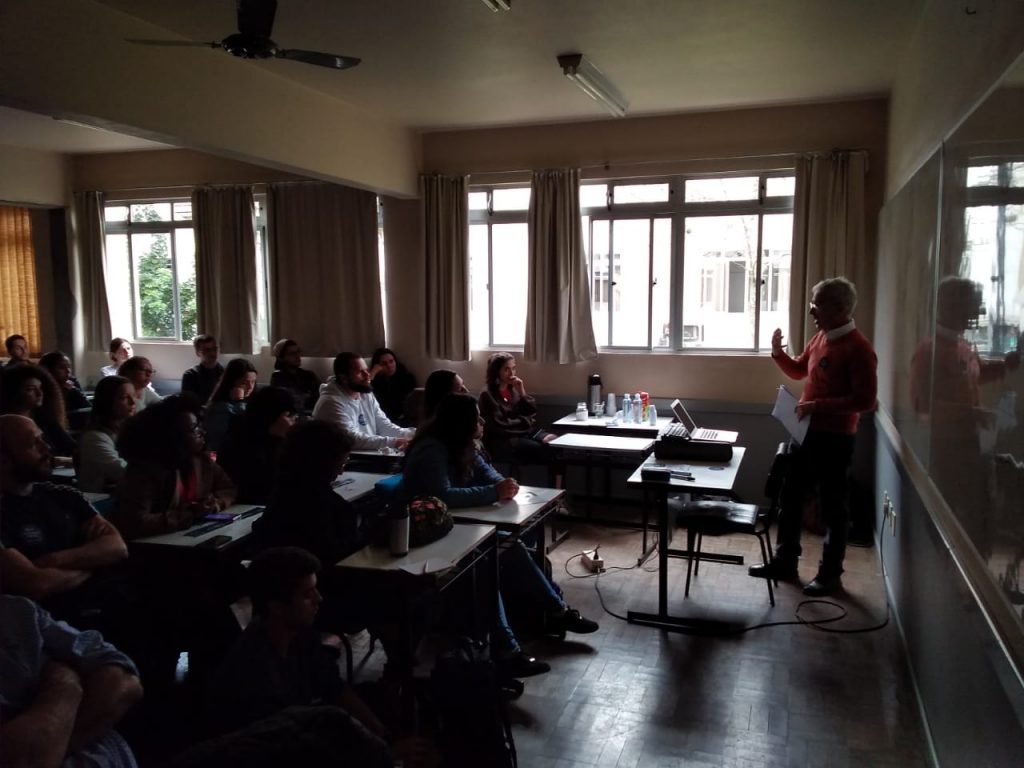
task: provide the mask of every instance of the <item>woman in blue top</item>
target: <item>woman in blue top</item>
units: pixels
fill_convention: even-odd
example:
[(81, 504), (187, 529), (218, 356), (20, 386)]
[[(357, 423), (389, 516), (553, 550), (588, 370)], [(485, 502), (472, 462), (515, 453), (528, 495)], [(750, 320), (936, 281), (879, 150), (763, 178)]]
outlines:
[[(518, 491), (518, 482), (499, 474), (478, 452), (476, 442), (482, 436), (483, 424), (475, 398), (465, 394), (451, 394), (442, 398), (433, 417), (421, 426), (408, 449), (403, 470), (404, 492), (410, 497), (428, 495), (439, 497), (451, 508), (476, 506), (513, 499)], [(501, 553), (502, 595), (508, 598), (513, 595), (545, 610), (545, 629), (553, 634), (596, 632), (598, 625), (567, 606), (556, 587), (549, 581), (520, 541)], [(499, 600), (499, 631), (493, 641), (499, 662), (529, 670), (535, 665), (545, 667), (529, 674), (548, 670), (543, 662), (528, 663), (506, 621), (502, 600)]]
[(207, 436), (207, 449), (213, 452), (218, 451), (223, 440), (234, 417), (244, 413), (247, 399), (255, 389), (257, 374), (254, 364), (243, 358), (235, 358), (228, 363), (206, 407), (204, 418), (204, 425)]

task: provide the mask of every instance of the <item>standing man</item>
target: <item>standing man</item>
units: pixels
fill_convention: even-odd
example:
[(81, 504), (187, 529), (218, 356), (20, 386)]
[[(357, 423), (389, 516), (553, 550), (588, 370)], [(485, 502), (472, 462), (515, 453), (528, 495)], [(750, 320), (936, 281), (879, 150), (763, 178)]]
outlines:
[(5, 338), (5, 346), (9, 359), (5, 366), (12, 366), (27, 362), (29, 362), (28, 346), (26, 338), (18, 333)]
[(343, 352), (336, 357), (333, 364), (334, 375), (321, 388), (320, 396), (313, 411), (313, 418), (337, 424), (354, 439), (354, 449), (375, 451), (385, 447), (404, 450), (415, 433), (414, 429), (400, 427), (392, 423), (384, 413), (373, 394), (368, 367), (363, 358), (351, 352)]
[(200, 362), (183, 373), (181, 392), (192, 392), (204, 407), (207, 404), (224, 370), (224, 366), (218, 362), (219, 346), (216, 338), (208, 333), (194, 337), (193, 344), (195, 352)]
[(817, 576), (803, 588), (804, 594), (823, 597), (840, 589), (849, 518), (847, 474), (852, 458), (859, 413), (875, 409), (877, 389), (877, 359), (871, 343), (857, 330), (851, 317), (857, 301), (855, 286), (844, 277), (822, 280), (813, 287), (810, 312), (818, 331), (797, 358), (790, 357), (783, 349), (781, 329), (776, 329), (772, 338), (772, 357), (781, 370), (793, 380), (807, 379), (796, 412), (800, 419), (811, 418), (804, 444), (792, 447), (791, 462), (782, 493), (775, 557), (769, 564), (749, 568), (751, 576), (778, 579), (794, 579), (798, 577), (797, 562), (801, 552), (800, 542), (803, 504), (808, 492), (819, 486), (822, 511), (827, 530)]

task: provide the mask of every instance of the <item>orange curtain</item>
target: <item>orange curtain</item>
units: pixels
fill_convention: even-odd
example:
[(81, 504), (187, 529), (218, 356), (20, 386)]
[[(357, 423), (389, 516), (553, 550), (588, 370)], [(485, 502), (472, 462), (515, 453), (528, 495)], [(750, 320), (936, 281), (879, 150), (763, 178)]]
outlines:
[(4, 339), (13, 334), (25, 335), (31, 355), (39, 354), (40, 333), (34, 253), (29, 209), (21, 207), (0, 206), (0, 338)]

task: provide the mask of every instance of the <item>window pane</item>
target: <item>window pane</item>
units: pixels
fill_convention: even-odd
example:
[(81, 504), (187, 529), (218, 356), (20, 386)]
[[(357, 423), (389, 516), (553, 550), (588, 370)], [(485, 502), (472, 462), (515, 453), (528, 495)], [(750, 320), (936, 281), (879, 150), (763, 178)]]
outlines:
[(591, 227), (591, 290), (592, 318), (596, 343), (599, 347), (608, 345), (609, 304), (611, 293), (611, 282), (608, 257), (610, 222), (606, 220), (594, 220)]
[(487, 211), (487, 192), (470, 192), (468, 195), (469, 210), (478, 210)]
[(617, 186), (613, 187), (613, 203), (618, 204), (624, 204), (654, 202), (667, 202), (669, 198), (669, 183), (658, 183), (656, 184), (638, 184)]
[(739, 349), (751, 349), (754, 342), (754, 314), (752, 282), (756, 267), (757, 215), (694, 217), (687, 218), (684, 237), (683, 320), (684, 345)]
[(528, 186), (524, 188), (500, 189), (496, 189), (492, 191), (493, 211), (527, 210), (529, 206), (531, 190)]
[(269, 332), (269, 300), (266, 237), (266, 226), (257, 226), (255, 234), (257, 286), (257, 333), (259, 344), (264, 345), (270, 343)]
[(470, 225), (469, 240), (470, 323), (470, 347), (476, 349), (484, 348), (489, 345), (488, 256), (488, 225), (484, 224)]
[(654, 246), (653, 250), (654, 266), (654, 283), (652, 294), (652, 345), (656, 348), (669, 348), (671, 344), (670, 327), (671, 234), (672, 226), (671, 219), (662, 218), (654, 220)]
[(612, 346), (647, 346), (649, 329), (650, 245), (651, 232), (650, 219), (612, 221)]
[(713, 202), (747, 200), (756, 200), (758, 196), (758, 177), (727, 177), (708, 179), (691, 179), (685, 181), (685, 202)]
[[(106, 282), (111, 319), (111, 330), (113, 335), (134, 339), (135, 332), (132, 320), (132, 283), (129, 256), (129, 236), (125, 234), (106, 235)], [(125, 215), (127, 215), (127, 208), (123, 208)]]
[(493, 343), (499, 345), (523, 346), (525, 339), (528, 261), (528, 229), (526, 223), (492, 225), (493, 273)]
[(127, 222), (129, 209), (128, 206), (113, 206), (109, 205), (104, 207), (104, 216), (106, 222)]
[(165, 203), (156, 203), (134, 204), (130, 206), (132, 222), (146, 222), (171, 221), (171, 204), (167, 202)]
[(175, 338), (174, 307), (174, 280), (168, 233), (147, 234), (131, 235), (131, 245), (135, 262), (136, 324), (140, 337)]
[(998, 186), (998, 165), (990, 165), (988, 166), (981, 166), (969, 167), (967, 170), (967, 187), (986, 186)]
[(790, 278), (793, 219), (792, 214), (773, 214), (763, 216), (762, 235), (762, 274), (761, 319), (758, 345), (761, 350), (770, 349), (772, 332), (777, 328), (781, 329), (784, 339), (789, 339)]
[(588, 184), (580, 186), (580, 202), (581, 208), (607, 208), (607, 184)]
[(1008, 164), (1009, 166), (1009, 183), (1011, 187), (1024, 187), (1024, 162), (1012, 162)]
[(787, 177), (768, 177), (766, 180), (766, 197), (787, 197), (795, 195), (795, 177), (791, 176)]
[(192, 206), (191, 201), (173, 202), (173, 215), (175, 221), (192, 221)]
[(198, 333), (196, 294), (195, 241), (192, 229), (179, 229), (174, 232), (175, 239), (178, 286), (181, 323), (181, 331), (180, 340), (185, 341), (191, 341)]

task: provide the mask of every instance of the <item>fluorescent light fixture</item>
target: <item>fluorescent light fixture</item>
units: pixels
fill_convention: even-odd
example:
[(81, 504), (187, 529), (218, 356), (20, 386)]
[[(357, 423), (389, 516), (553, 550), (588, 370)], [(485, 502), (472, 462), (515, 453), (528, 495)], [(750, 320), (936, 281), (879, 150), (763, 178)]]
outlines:
[(500, 10), (507, 11), (511, 11), (511, 0), (481, 0), (491, 11), (496, 12)]
[(625, 115), (628, 103), (623, 96), (598, 68), (580, 53), (559, 55), (558, 62), (562, 68), (564, 75), (572, 81), (589, 96), (599, 103), (614, 116), (621, 117)]

